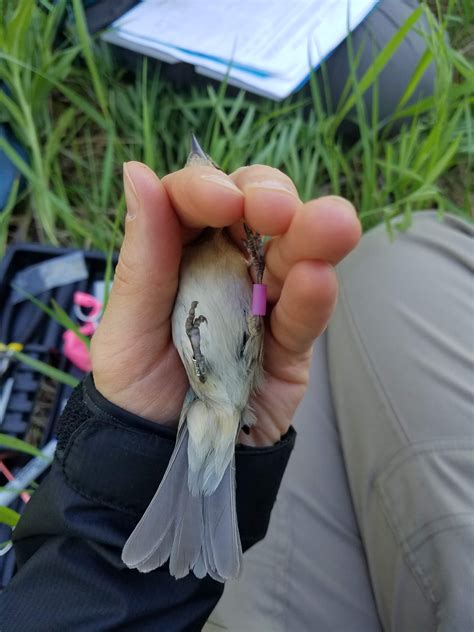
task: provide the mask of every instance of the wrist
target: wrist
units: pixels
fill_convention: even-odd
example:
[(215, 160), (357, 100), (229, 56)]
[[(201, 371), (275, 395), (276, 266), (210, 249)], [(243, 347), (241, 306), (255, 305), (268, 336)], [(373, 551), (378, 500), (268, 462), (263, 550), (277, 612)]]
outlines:
[(107, 404), (115, 406), (120, 414), (130, 414), (160, 425), (176, 429), (178, 424), (179, 416), (188, 386), (175, 381), (163, 386), (160, 390), (152, 386), (138, 385), (134, 383), (119, 389), (111, 387), (108, 381), (103, 381), (94, 372), (90, 375), (94, 385), (94, 391), (100, 395)]
[(106, 390), (105, 394), (98, 386), (95, 375), (91, 373), (85, 377), (83, 384), (83, 394), (84, 400), (90, 410), (96, 413), (102, 418), (112, 418), (119, 421), (120, 423), (145, 429), (162, 431), (165, 436), (175, 437), (178, 424), (180, 405), (175, 407), (174, 416), (170, 416), (165, 409), (162, 415), (158, 414), (151, 418), (142, 412), (143, 406), (138, 402), (133, 402), (131, 395), (127, 395), (126, 388), (120, 394), (114, 393), (109, 397)]

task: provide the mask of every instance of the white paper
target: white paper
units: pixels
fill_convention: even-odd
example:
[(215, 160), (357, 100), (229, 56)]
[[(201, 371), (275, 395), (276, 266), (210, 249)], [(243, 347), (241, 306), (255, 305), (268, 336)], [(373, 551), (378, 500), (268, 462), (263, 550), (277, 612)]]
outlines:
[(152, 45), (148, 42), (145, 43), (143, 39), (138, 36), (134, 36), (128, 35), (125, 37), (121, 34), (119, 30), (111, 29), (102, 34), (102, 39), (107, 42), (113, 44), (123, 47), (146, 56), (155, 58), (170, 64), (178, 63), (180, 60), (175, 57), (174, 54), (169, 54), (163, 50)]
[(379, 0), (272, 0), (222, 0), (210, 2), (199, 0), (145, 0), (115, 22), (104, 38), (108, 41), (143, 52), (162, 59), (183, 61), (197, 66), (200, 73), (219, 78), (229, 72), (229, 82), (255, 92), (279, 99), (288, 95), (307, 79), (311, 69), (317, 67), (334, 49), (366, 16)]

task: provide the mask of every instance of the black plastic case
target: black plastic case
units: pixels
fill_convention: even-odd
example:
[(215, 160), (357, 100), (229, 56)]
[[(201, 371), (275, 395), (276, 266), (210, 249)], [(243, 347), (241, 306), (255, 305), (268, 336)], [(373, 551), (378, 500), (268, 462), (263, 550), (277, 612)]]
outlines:
[[(16, 273), (28, 267), (62, 255), (70, 254), (78, 251), (33, 244), (12, 245), (0, 262), (0, 329), (9, 339), (0, 339), (2, 343), (18, 342), (14, 338), (20, 338), (25, 326), (37, 318), (38, 324), (25, 344), (24, 352), (30, 356), (48, 363), (81, 379), (84, 375), (62, 355), (62, 336), (65, 330), (47, 316), (40, 317), (39, 308), (26, 299), (16, 306), (13, 322), (4, 323), (11, 311), (7, 307), (12, 296), (11, 282)], [(53, 382), (39, 373), (22, 364), (14, 363), (9, 370), (9, 377), (13, 379), (11, 392), (4, 416), (0, 421), (0, 432), (25, 440), (39, 448), (43, 447), (54, 435), (55, 425), (71, 391), (71, 387)], [(94, 282), (103, 280), (106, 267), (106, 259), (103, 253), (80, 251), (83, 253), (88, 275), (87, 279), (51, 290), (52, 296), (67, 313), (77, 322), (73, 312), (73, 296), (75, 291), (93, 292)], [(0, 587), (6, 585), (13, 575), (14, 569), (13, 551), (0, 558)], [(13, 474), (28, 461), (28, 457), (13, 453), (8, 459), (8, 466)], [(0, 543), (11, 538), (11, 529), (0, 524)], [(18, 497), (10, 507), (21, 512), (25, 505)], [(0, 486), (7, 482), (0, 472)]]

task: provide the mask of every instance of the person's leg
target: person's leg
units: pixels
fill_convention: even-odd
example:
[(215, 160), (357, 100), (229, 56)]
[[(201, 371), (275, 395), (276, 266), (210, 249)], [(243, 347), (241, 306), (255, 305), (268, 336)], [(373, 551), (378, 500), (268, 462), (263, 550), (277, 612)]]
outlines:
[(454, 217), (438, 221), (435, 213), (417, 213), (412, 228), (391, 243), (382, 226), (365, 235), (359, 247), (339, 268), (341, 287), (338, 306), (328, 331), (328, 359), (333, 399), (354, 506), (367, 557), (379, 614), (385, 630), (456, 632), (474, 629), (474, 617), (472, 552), (474, 548), (474, 502), (472, 488), (474, 465), (473, 350), (474, 346), (473, 309), (474, 228)]
[(226, 584), (224, 595), (210, 619), (206, 632), (226, 629), (235, 632), (296, 632), (331, 632), (354, 631), (375, 632), (380, 630), (364, 553), (355, 519), (340, 447), (328, 383), (326, 340), (324, 335), (317, 343), (308, 392), (296, 415), (294, 425), (298, 432), (295, 448), (285, 474), (266, 538), (244, 555), (243, 573), (240, 580)]
[[(378, 81), (378, 116), (380, 121), (387, 119), (395, 110), (408, 85), (417, 66), (426, 48), (426, 41), (420, 32), (429, 33), (429, 24), (423, 15), (411, 30), (380, 74)], [(378, 54), (396, 33), (419, 4), (417, 0), (382, 0), (361, 25), (351, 34), (352, 48), (356, 56), (360, 54), (357, 69), (357, 75), (360, 79), (371, 65)], [(326, 62), (329, 95), (332, 109), (337, 106), (347, 80), (350, 75), (349, 51), (347, 39), (333, 53)], [(424, 74), (410, 99), (410, 103), (433, 94), (435, 82), (435, 67), (432, 63)], [(372, 104), (372, 88), (364, 94), (364, 102), (367, 114), (367, 120), (371, 122)], [(351, 127), (346, 123), (346, 131), (351, 131)], [(322, 78), (320, 73), (320, 86), (323, 87)]]

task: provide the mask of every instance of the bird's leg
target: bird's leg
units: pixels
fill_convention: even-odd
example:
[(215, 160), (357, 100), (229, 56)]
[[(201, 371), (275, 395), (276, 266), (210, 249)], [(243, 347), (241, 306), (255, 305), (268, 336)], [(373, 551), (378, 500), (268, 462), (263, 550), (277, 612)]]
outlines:
[[(258, 232), (253, 232), (245, 222), (244, 227), (246, 234), (246, 238), (245, 245), (250, 258), (250, 265), (254, 267), (256, 278), (256, 284), (263, 284), (263, 277), (265, 266), (263, 240), (261, 236)], [(250, 337), (258, 336), (263, 325), (261, 316), (253, 315), (248, 315), (247, 322)]]
[(265, 266), (263, 242), (261, 235), (257, 232), (253, 232), (245, 222), (244, 227), (247, 239), (246, 238), (245, 245), (250, 257), (250, 264), (254, 267), (256, 274), (256, 282), (261, 285)]
[(261, 318), (253, 315), (247, 315), (247, 325), (248, 331), (250, 338), (259, 335), (261, 330), (262, 325)]
[(193, 361), (195, 373), (199, 380), (203, 383), (206, 381), (206, 364), (205, 359), (201, 352), (200, 345), (200, 330), (199, 328), (202, 323), (207, 323), (207, 319), (202, 315), (196, 318), (195, 315), (195, 311), (199, 301), (193, 301), (189, 310), (188, 317), (186, 320), (186, 332), (190, 341), (193, 352)]

